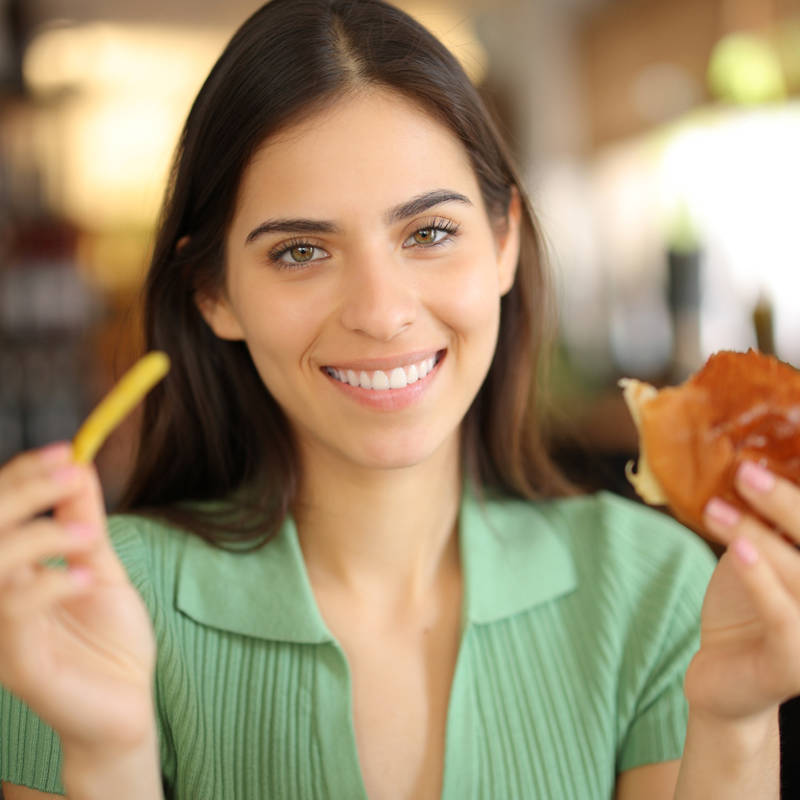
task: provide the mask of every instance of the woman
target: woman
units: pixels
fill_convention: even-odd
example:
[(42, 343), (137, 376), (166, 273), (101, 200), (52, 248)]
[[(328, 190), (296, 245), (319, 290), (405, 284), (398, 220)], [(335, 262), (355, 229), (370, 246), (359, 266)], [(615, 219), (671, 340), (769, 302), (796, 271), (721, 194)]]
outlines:
[[(704, 603), (702, 648), (697, 654), (697, 620), (713, 562), (703, 545), (665, 517), (606, 495), (573, 498), (546, 456), (536, 432), (530, 395), (546, 318), (546, 287), (530, 213), (508, 157), (468, 80), (450, 55), (410, 18), (377, 0), (273, 0), (241, 27), (205, 82), (185, 126), (147, 283), (147, 346), (169, 352), (174, 370), (147, 401), (140, 450), (122, 514), (106, 522), (95, 472), (72, 464), (67, 444), (19, 456), (0, 471), (0, 634), (5, 645), (0, 671), (0, 772), (8, 800), (53, 796), (217, 798), (527, 798), (777, 796), (777, 705), (800, 688), (790, 657), (799, 653), (797, 553), (746, 515), (734, 521), (727, 507), (712, 505), (708, 525), (730, 549), (715, 571)], [(746, 488), (740, 490), (756, 509), (800, 539), (798, 489), (780, 482), (767, 492)], [(52, 555), (67, 558), (67, 571), (40, 566)]]

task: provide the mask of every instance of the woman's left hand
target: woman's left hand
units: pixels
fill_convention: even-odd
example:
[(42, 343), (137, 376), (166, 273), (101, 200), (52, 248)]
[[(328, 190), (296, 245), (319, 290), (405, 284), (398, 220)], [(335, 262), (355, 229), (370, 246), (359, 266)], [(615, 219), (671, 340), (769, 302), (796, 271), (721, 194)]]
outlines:
[(706, 508), (705, 523), (710, 534), (727, 547), (708, 585), (701, 618), (701, 646), (687, 672), (685, 690), (691, 707), (715, 718), (732, 721), (749, 719), (774, 711), (778, 704), (800, 693), (800, 549), (800, 487), (771, 474), (752, 462), (747, 462), (737, 471), (736, 484), (739, 493), (758, 515), (774, 524), (780, 533), (766, 525), (755, 514), (743, 513), (719, 500), (712, 500)]

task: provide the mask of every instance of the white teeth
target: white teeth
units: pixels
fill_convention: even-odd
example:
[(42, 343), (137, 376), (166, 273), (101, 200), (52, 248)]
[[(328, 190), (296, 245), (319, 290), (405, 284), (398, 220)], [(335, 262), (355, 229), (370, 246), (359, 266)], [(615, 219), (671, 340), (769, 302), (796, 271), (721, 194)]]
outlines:
[(390, 388), (395, 389), (405, 388), (408, 382), (405, 370), (399, 367), (392, 370), (389, 380)]
[(379, 370), (374, 372), (372, 380), (372, 389), (377, 390), (384, 390), (390, 388), (390, 382), (385, 372)]
[(401, 389), (424, 378), (437, 364), (435, 356), (404, 367), (396, 367), (388, 374), (380, 369), (370, 373), (365, 371), (357, 372), (351, 369), (345, 370), (340, 370), (330, 367), (325, 368), (329, 374), (337, 380), (355, 387), (380, 391), (388, 389)]

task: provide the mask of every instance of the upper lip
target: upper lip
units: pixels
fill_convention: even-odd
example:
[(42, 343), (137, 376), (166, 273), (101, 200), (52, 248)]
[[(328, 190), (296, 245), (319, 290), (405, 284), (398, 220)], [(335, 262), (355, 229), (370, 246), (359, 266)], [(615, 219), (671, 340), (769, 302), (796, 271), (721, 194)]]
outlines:
[(400, 355), (369, 359), (362, 359), (351, 361), (327, 363), (323, 366), (339, 370), (372, 371), (380, 370), (385, 371), (400, 367), (406, 367), (436, 356), (439, 352), (443, 352), (445, 348), (422, 350)]

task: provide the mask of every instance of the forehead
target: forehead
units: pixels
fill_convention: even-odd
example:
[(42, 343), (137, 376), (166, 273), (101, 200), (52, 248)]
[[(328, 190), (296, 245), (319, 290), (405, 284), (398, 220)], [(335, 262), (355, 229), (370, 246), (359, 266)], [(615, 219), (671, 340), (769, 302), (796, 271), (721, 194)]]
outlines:
[(454, 134), (439, 120), (403, 96), (389, 91), (372, 89), (343, 97), (267, 140), (255, 153), (241, 179), (237, 215), (277, 208), (283, 213), (295, 206), (298, 213), (322, 213), (329, 215), (337, 208), (368, 206), (380, 213), (397, 203), (435, 188), (455, 189), (468, 195), (477, 206), (480, 202), (477, 182), (465, 148)]

